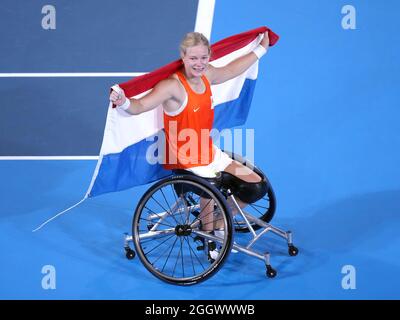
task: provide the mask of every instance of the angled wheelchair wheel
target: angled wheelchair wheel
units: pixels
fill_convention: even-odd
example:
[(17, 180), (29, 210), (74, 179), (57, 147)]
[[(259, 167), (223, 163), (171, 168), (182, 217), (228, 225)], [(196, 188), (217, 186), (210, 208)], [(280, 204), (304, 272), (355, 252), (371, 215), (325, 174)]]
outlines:
[[(206, 280), (217, 272), (227, 258), (232, 246), (233, 225), (231, 216), (225, 199), (219, 190), (203, 179), (196, 176), (184, 175), (177, 175), (171, 177), (167, 177), (153, 185), (143, 196), (139, 202), (134, 215), (132, 228), (133, 240), (138, 257), (146, 268), (156, 277), (169, 283), (180, 285), (191, 285)], [(211, 223), (226, 232), (211, 233), (204, 231), (212, 229), (205, 226)]]
[[(268, 188), (267, 192), (263, 198), (247, 206), (244, 211), (261, 220), (268, 223), (272, 220), (276, 210), (276, 198), (272, 187), (267, 177), (262, 170), (252, 164), (241, 156), (237, 154), (227, 151), (223, 151), (226, 153), (233, 159), (245, 165), (250, 168), (258, 174), (261, 178), (266, 180)], [(234, 228), (236, 232), (249, 232), (249, 229), (246, 223), (240, 215), (236, 215), (233, 219)], [(252, 229), (257, 230), (261, 228), (259, 225), (252, 223)]]
[[(250, 214), (255, 217), (260, 219), (265, 222), (269, 223), (272, 219), (274, 215), (276, 207), (275, 194), (274, 196), (273, 188), (269, 187), (266, 195), (261, 199), (249, 205), (243, 209), (245, 212)], [(237, 214), (233, 219), (234, 227), (236, 232), (249, 232), (249, 228), (243, 219)], [(251, 223), (253, 229), (257, 230), (262, 227), (254, 223)]]

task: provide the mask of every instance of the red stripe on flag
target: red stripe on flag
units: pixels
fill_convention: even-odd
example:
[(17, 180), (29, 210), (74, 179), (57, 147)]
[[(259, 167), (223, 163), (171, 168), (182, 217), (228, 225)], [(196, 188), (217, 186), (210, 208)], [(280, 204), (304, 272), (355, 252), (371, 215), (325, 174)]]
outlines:
[[(162, 80), (167, 78), (181, 68), (183, 64), (181, 59), (175, 61), (149, 73), (132, 79), (119, 85), (125, 92), (126, 96), (131, 97), (149, 90)], [(224, 39), (217, 42), (211, 46), (212, 55), (210, 60), (212, 61), (224, 56), (245, 46), (251, 42), (261, 33), (263, 33), (268, 30), (270, 46), (274, 46), (280, 37), (267, 27), (260, 27)]]

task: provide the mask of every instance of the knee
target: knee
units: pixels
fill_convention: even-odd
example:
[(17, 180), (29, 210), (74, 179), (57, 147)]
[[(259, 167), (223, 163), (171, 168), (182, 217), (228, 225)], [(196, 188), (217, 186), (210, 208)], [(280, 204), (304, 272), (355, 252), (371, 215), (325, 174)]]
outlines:
[(235, 196), (239, 198), (242, 202), (247, 203), (253, 203), (264, 197), (268, 190), (268, 185), (266, 179), (260, 177), (258, 174), (254, 173), (258, 179), (253, 182), (245, 181), (240, 178), (229, 173), (224, 172), (222, 176), (223, 185), (229, 188)]
[(256, 173), (255, 174), (254, 170), (250, 177), (250, 181), (247, 182), (257, 183), (261, 183), (262, 182), (262, 178)]

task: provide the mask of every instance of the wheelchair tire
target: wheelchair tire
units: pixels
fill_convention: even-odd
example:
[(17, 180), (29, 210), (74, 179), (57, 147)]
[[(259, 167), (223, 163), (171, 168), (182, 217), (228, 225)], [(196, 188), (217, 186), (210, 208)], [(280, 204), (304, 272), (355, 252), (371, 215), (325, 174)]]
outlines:
[[(156, 277), (166, 282), (177, 285), (192, 285), (203, 281), (214, 275), (224, 263), (231, 250), (233, 233), (233, 224), (226, 200), (220, 191), (208, 182), (199, 177), (190, 175), (175, 175), (163, 179), (151, 186), (142, 197), (138, 204), (133, 218), (132, 229), (133, 241), (137, 255), (148, 271)], [(202, 228), (200, 201), (201, 197), (205, 201), (214, 201), (214, 206), (206, 206), (202, 209), (211, 207), (215, 209), (208, 213), (203, 212), (203, 217), (208, 214), (212, 214), (214, 218), (220, 219), (225, 231), (223, 236), (218, 237), (205, 233)], [(213, 251), (213, 259), (210, 259), (210, 254), (207, 250), (212, 242), (217, 251)], [(200, 236), (207, 245), (200, 248), (196, 242)]]
[[(241, 156), (237, 154), (233, 153), (229, 151), (223, 151), (226, 153), (233, 159), (245, 165), (255, 171), (261, 178), (266, 180), (268, 188), (266, 194), (263, 198), (259, 200), (254, 203), (248, 205), (245, 209), (245, 211), (267, 223), (271, 221), (274, 216), (276, 209), (276, 198), (272, 186), (267, 177), (262, 170), (247, 161)], [(233, 222), (234, 228), (236, 232), (245, 233), (250, 231), (247, 225), (244, 220), (237, 217), (233, 217)], [(259, 225), (253, 223), (252, 226), (255, 231), (261, 228)]]

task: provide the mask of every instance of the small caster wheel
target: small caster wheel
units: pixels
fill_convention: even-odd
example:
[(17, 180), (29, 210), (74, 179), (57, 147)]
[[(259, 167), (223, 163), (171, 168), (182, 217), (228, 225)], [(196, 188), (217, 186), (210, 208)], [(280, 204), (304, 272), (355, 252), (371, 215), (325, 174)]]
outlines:
[(135, 251), (129, 248), (125, 248), (126, 253), (126, 257), (128, 260), (132, 260), (135, 256)]
[(298, 248), (294, 247), (296, 246), (290, 245), (289, 244), (288, 251), (289, 255), (291, 256), (295, 256), (297, 255), (299, 251)]
[(266, 276), (269, 278), (273, 278), (277, 275), (277, 271), (270, 266), (271, 265), (267, 265), (266, 268), (267, 268), (266, 272)]

